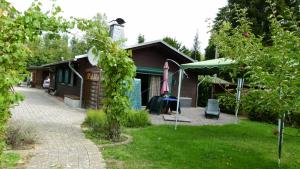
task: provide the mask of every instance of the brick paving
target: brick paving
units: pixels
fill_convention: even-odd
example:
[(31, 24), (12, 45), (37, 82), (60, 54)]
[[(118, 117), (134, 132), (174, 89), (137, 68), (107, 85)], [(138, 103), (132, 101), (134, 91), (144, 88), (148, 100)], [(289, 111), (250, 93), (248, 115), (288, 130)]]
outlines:
[(76, 109), (70, 108), (60, 101), (50, 96), (42, 90), (27, 88), (21, 88), (19, 87), (15, 89), (27, 97), (21, 104), (12, 109), (13, 114), (12, 119), (20, 122), (28, 123), (36, 128), (38, 136), (38, 142), (35, 148), (33, 157), (26, 166), (29, 169), (65, 169), (69, 168), (74, 169), (101, 169), (106, 168), (103, 158), (96, 145), (89, 140), (85, 138), (81, 130), (80, 126), (85, 117), (85, 113)]

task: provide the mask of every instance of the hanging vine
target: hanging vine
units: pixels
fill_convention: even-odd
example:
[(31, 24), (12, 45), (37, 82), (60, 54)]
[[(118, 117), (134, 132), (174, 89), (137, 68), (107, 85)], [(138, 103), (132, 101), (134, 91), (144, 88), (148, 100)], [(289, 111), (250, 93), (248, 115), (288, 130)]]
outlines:
[(91, 20), (78, 20), (78, 27), (86, 32), (86, 36), (88, 40), (88, 44), (95, 47), (93, 51), (95, 55), (100, 57), (98, 67), (103, 70), (102, 74), (103, 78), (102, 84), (104, 88), (105, 96), (103, 103), (103, 109), (107, 116), (106, 136), (110, 139), (114, 141), (118, 141), (121, 133), (120, 122), (122, 114), (128, 112), (130, 105), (128, 96), (128, 92), (132, 87), (132, 82), (135, 75), (135, 66), (133, 60), (132, 60), (130, 51), (126, 51), (120, 47), (120, 42), (113, 42), (109, 36), (108, 27), (105, 20), (102, 15), (98, 15)]

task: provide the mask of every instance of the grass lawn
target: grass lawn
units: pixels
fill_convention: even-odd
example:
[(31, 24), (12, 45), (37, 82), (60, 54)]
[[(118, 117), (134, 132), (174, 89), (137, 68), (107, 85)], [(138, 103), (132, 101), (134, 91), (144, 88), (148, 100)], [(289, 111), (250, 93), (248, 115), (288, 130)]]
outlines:
[(16, 164), (21, 158), (22, 157), (18, 154), (14, 153), (3, 153), (2, 158), (2, 167), (0, 167), (1, 168), (9, 169), (13, 169), (13, 168)]
[[(142, 129), (129, 129), (125, 132), (133, 136), (133, 142), (127, 145), (103, 148), (102, 152), (109, 168), (146, 169), (214, 169), (271, 169), (278, 168), (277, 161), (277, 137), (272, 133), (276, 126), (268, 124), (247, 121), (243, 121), (236, 125), (214, 126), (179, 126), (176, 132), (173, 126), (152, 126)], [(281, 168), (288, 169), (300, 169), (300, 137), (289, 136), (284, 136), (283, 158)], [(294, 135), (300, 134), (298, 130), (290, 128), (286, 128), (284, 132)]]

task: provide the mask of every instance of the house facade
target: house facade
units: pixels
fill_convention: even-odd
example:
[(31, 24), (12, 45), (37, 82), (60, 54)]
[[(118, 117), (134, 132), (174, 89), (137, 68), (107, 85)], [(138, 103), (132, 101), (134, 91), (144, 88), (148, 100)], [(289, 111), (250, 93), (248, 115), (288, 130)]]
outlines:
[[(68, 95), (76, 96), (80, 96), (81, 86), (81, 78), (83, 79), (82, 96), (84, 107), (89, 108), (97, 108), (101, 107), (101, 99), (105, 96), (101, 85), (101, 81), (106, 80), (101, 77), (102, 70), (90, 64), (86, 55), (79, 56), (76, 56), (75, 59), (54, 63), (44, 65), (37, 67), (32, 67), (29, 69), (32, 73), (32, 85), (39, 88), (46, 76), (50, 76), (50, 88), (54, 91), (54, 94), (60, 97), (64, 97)], [(132, 58), (137, 69), (135, 78), (141, 79), (141, 91), (142, 105), (146, 105), (150, 99), (154, 96), (160, 95), (160, 89), (162, 84), (163, 72), (163, 66), (167, 59), (172, 60), (168, 62), (169, 64), (169, 81), (170, 95), (177, 96), (179, 67), (174, 61), (179, 64), (195, 62), (193, 60), (164, 42), (159, 40), (140, 44), (125, 48), (132, 51)], [(191, 106), (195, 106), (197, 86), (197, 75), (195, 72), (187, 71), (188, 77), (183, 78), (182, 89), (182, 97), (191, 98)], [(73, 71), (74, 70), (79, 73), (77, 74)]]

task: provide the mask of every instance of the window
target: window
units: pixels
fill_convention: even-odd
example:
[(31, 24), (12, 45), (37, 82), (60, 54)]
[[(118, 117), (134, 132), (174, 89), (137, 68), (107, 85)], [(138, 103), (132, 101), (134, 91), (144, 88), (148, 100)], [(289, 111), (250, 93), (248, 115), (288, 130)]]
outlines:
[(74, 73), (75, 72), (71, 71), (69, 81), (69, 85), (74, 86)]
[(64, 71), (64, 84), (69, 84), (69, 80), (70, 76), (69, 77), (70, 72), (68, 68), (67, 67)]
[(58, 71), (58, 81), (59, 83), (63, 83), (63, 71), (64, 70), (60, 69)]
[(71, 86), (75, 86), (76, 84), (76, 76), (72, 70), (68, 68), (61, 68), (57, 70), (58, 83), (59, 83)]

